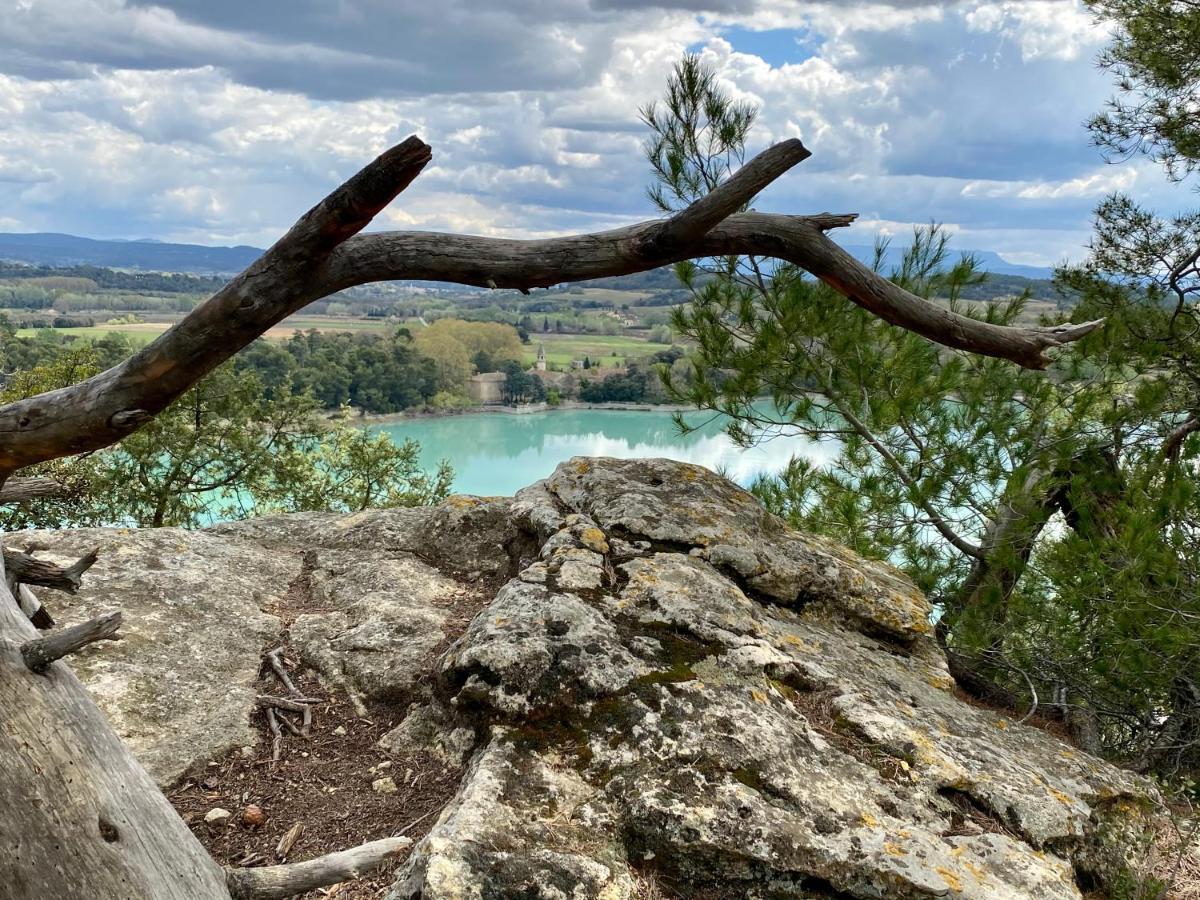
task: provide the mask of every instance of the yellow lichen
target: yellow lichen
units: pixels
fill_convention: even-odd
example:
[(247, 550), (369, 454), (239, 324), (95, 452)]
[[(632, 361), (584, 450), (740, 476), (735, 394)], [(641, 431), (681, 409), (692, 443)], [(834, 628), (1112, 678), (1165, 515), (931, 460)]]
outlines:
[(941, 877), (948, 887), (953, 891), (958, 892), (962, 892), (962, 886), (961, 879), (953, 872), (947, 869), (938, 866), (935, 870)]
[(905, 855), (905, 851), (898, 845), (892, 842), (884, 842), (884, 851), (889, 855), (898, 857)]
[(580, 541), (584, 547), (597, 553), (603, 554), (607, 554), (610, 548), (605, 535), (599, 528), (593, 527), (589, 527), (582, 530), (579, 536)]
[(987, 880), (986, 871), (979, 866), (969, 861), (964, 861), (963, 864), (972, 875), (978, 884), (983, 884)]
[(1057, 800), (1064, 805), (1068, 806), (1073, 805), (1073, 799), (1068, 795), (1062, 792), (1052, 788), (1049, 788), (1049, 793)]
[(755, 689), (751, 689), (751, 696), (753, 700), (759, 703), (764, 703), (768, 702), (768, 698), (766, 694)]
[(860, 816), (861, 822), (868, 827), (874, 828), (878, 828), (880, 824), (878, 819), (868, 812), (863, 812)]
[(952, 690), (955, 685), (954, 680), (948, 676), (930, 675), (925, 679), (929, 685), (940, 690)]

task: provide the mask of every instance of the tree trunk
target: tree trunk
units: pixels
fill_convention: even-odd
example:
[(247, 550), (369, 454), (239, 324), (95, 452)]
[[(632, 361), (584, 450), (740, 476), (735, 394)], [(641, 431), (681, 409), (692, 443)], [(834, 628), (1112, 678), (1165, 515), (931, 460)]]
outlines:
[(1005, 620), (1008, 600), (1024, 572), (1037, 539), (1061, 501), (1062, 486), (1059, 480), (1043, 470), (1035, 468), (1022, 475), (1016, 484), (1006, 490), (981, 544), (983, 555), (975, 560), (968, 576), (950, 601), (939, 625), (939, 632), (945, 636), (966, 616), (977, 613), (986, 617), (987, 622), (999, 624)]
[(20, 648), (38, 635), (9, 590), (5, 578), (0, 578), (0, 811), (0, 885), (7, 900), (37, 900), (79, 898), (133, 898), (149, 900), (229, 900), (225, 874), (175, 812), (152, 779), (135, 760), (64, 661), (51, 662), (42, 675), (28, 669)]

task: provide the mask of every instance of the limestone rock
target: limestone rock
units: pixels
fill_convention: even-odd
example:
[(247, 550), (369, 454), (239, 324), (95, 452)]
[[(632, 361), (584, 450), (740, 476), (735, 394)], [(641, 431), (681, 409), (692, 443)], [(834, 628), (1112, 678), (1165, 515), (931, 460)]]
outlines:
[(633, 897), (633, 882), (622, 845), (613, 828), (617, 823), (608, 815), (601, 791), (557, 760), (525, 751), (503, 737), (477, 756), (465, 777), (463, 790), (410, 860), (389, 897), (395, 900), (432, 900), (436, 898), (617, 898)]
[(394, 779), (390, 776), (385, 776), (372, 781), (372, 790), (377, 793), (384, 794), (393, 794), (397, 792), (398, 788)]
[(429, 672), (434, 650), (448, 641), (444, 630), (448, 610), (458, 594), (458, 584), (423, 563), (410, 558), (369, 557), (354, 551), (319, 551), (310, 580), (320, 591), (325, 612), (300, 614), (291, 626), (291, 638), (306, 663), (319, 670), (324, 678), (343, 687), (365, 714), (364, 699), (398, 699), (408, 695)]
[(305, 663), (317, 669), (326, 680), (346, 690), (360, 715), (366, 713), (366, 702), (374, 700), (405, 700), (431, 671), (434, 655), (451, 641), (449, 614), (461, 596), (462, 588), (451, 576), (468, 574), (489, 578), (511, 567), (505, 544), (513, 540), (514, 528), (507, 523), (508, 500), (453, 497), (437, 508), (370, 510), (347, 515), (308, 513), (221, 524), (211, 530), (223, 536), (304, 556), (308, 559), (303, 585), (320, 611), (300, 614), (289, 632)]
[[(443, 660), (438, 693), (490, 734), (465, 775), (459, 795), (406, 863), (390, 898), (512, 897), (630, 898), (658, 878), (678, 893), (709, 890), (720, 896), (905, 898), (950, 896), (990, 900), (1081, 897), (1079, 883), (1104, 884), (1135, 846), (1130, 839), (1159, 800), (1152, 784), (1068, 747), (1046, 733), (956, 700), (943, 655), (928, 637), (928, 603), (892, 569), (784, 528), (743, 492), (698, 468), (664, 461), (573, 460), (517, 499), (513, 508), (541, 544), (540, 551), (479, 616)], [(615, 578), (561, 579), (566, 562), (588, 552), (613, 567)], [(607, 555), (583, 545), (581, 527), (595, 527), (609, 547)]]
[(614, 531), (621, 537), (643, 538), (672, 550), (698, 549), (698, 554), (729, 574), (746, 589), (784, 605), (802, 606), (812, 603), (891, 636), (910, 640), (931, 633), (931, 607), (909, 580), (886, 564), (865, 560), (824, 539), (792, 531), (781, 520), (766, 511), (752, 495), (702, 467), (665, 460), (596, 460), (580, 457), (558, 466), (545, 488), (570, 510), (589, 515), (604, 531)]
[(491, 605), (472, 622), (466, 634), (446, 653), (441, 677), (457, 708), (482, 708), (487, 716), (516, 717), (549, 707), (569, 706), (597, 696), (605, 696), (619, 691), (643, 670), (637, 659), (625, 648), (619, 631), (598, 611), (574, 595), (553, 592), (545, 587), (514, 580), (502, 588)]
[(378, 740), (378, 747), (386, 753), (405, 754), (427, 752), (442, 759), (446, 764), (456, 767), (461, 766), (474, 748), (476, 741), (475, 733), (468, 720), (457, 717), (453, 711), (438, 703), (421, 703), (411, 707), (402, 722)]
[(440, 571), (455, 575), (477, 574), (490, 577), (508, 573), (511, 563), (507, 546), (520, 536), (508, 517), (511, 499), (453, 496), (437, 507), (366, 510), (354, 514), (302, 513), (221, 524), (211, 530), (218, 534), (239, 537), (265, 547), (344, 550), (369, 553), (373, 556), (394, 556), (404, 553), (419, 558)]
[(72, 657), (70, 664), (144, 766), (161, 786), (175, 782), (191, 765), (257, 740), (250, 725), (263, 646), (274, 640), (282, 625), (277, 617), (263, 612), (281, 598), (300, 567), (298, 557), (285, 556), (208, 533), (165, 528), (149, 530), (97, 529), (57, 532), (28, 532), (6, 537), (7, 545), (20, 548), (36, 542), (47, 548), (40, 556), (65, 564), (98, 545), (101, 555), (74, 596), (46, 590), (41, 594), (61, 627), (77, 624), (105, 611), (119, 609), (123, 612), (122, 640), (96, 645)]
[[(64, 560), (101, 543), (102, 554), (78, 598), (48, 597), (59, 618), (74, 622), (112, 605), (125, 609), (129, 639), (82, 654), (77, 668), (138, 754), (164, 782), (195, 761), (254, 740), (248, 724), (260, 652), (282, 626), (269, 614), (289, 584), (309, 600), (290, 631), (305, 661), (361, 699), (393, 704), (395, 726), (377, 745), (382, 754), (432, 753), (452, 768), (467, 764), (457, 794), (399, 870), (391, 900), (511, 897), (598, 900), (653, 896), (656, 883), (676, 896), (996, 900), (1080, 900), (1081, 886), (1109, 887), (1161, 801), (1151, 783), (1065, 745), (1051, 735), (957, 700), (943, 654), (929, 635), (930, 606), (902, 574), (814, 537), (792, 532), (744, 491), (701, 468), (662, 460), (575, 459), (510, 500), (454, 498), (433, 509), (279, 517), (193, 533), (97, 531), (36, 536)], [(469, 624), (455, 604), (464, 578), (499, 587)], [(366, 776), (388, 789), (385, 761)]]
[(231, 812), (225, 809), (217, 807), (210, 810), (204, 815), (204, 822), (211, 825), (218, 825), (225, 824), (232, 816)]

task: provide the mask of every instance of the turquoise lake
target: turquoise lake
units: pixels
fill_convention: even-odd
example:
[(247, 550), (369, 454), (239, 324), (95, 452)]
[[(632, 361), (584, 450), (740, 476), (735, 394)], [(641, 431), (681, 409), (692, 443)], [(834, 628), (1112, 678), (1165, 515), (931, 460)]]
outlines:
[(420, 418), (371, 427), (373, 431), (386, 432), (399, 442), (408, 437), (420, 442), (422, 463), (429, 468), (446, 458), (455, 469), (454, 492), (481, 495), (507, 495), (552, 473), (557, 464), (578, 455), (629, 458), (664, 457), (698, 464), (723, 473), (746, 487), (760, 474), (782, 471), (792, 456), (803, 456), (822, 463), (836, 456), (836, 443), (813, 443), (799, 437), (774, 435), (747, 449), (737, 447), (722, 430), (722, 423), (709, 414), (688, 413), (688, 422), (702, 426), (697, 431), (681, 436), (668, 412), (646, 410), (578, 409), (525, 414), (481, 413), (439, 418)]

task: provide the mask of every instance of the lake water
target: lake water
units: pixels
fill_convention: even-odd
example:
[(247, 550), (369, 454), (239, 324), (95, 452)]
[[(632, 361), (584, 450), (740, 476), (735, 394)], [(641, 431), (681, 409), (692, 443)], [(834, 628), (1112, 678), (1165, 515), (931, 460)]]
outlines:
[(437, 418), (422, 418), (375, 426), (372, 430), (386, 432), (399, 442), (408, 437), (420, 442), (422, 463), (430, 469), (444, 458), (455, 468), (454, 492), (481, 495), (510, 495), (518, 489), (550, 475), (558, 464), (576, 455), (628, 458), (664, 457), (698, 464), (723, 473), (746, 487), (760, 474), (780, 472), (794, 454), (824, 463), (836, 455), (836, 443), (813, 443), (799, 437), (776, 435), (748, 449), (738, 448), (722, 430), (722, 422), (705, 413), (687, 413), (689, 424), (702, 425), (697, 431), (681, 436), (668, 412), (644, 410), (581, 409), (525, 414), (483, 413)]

